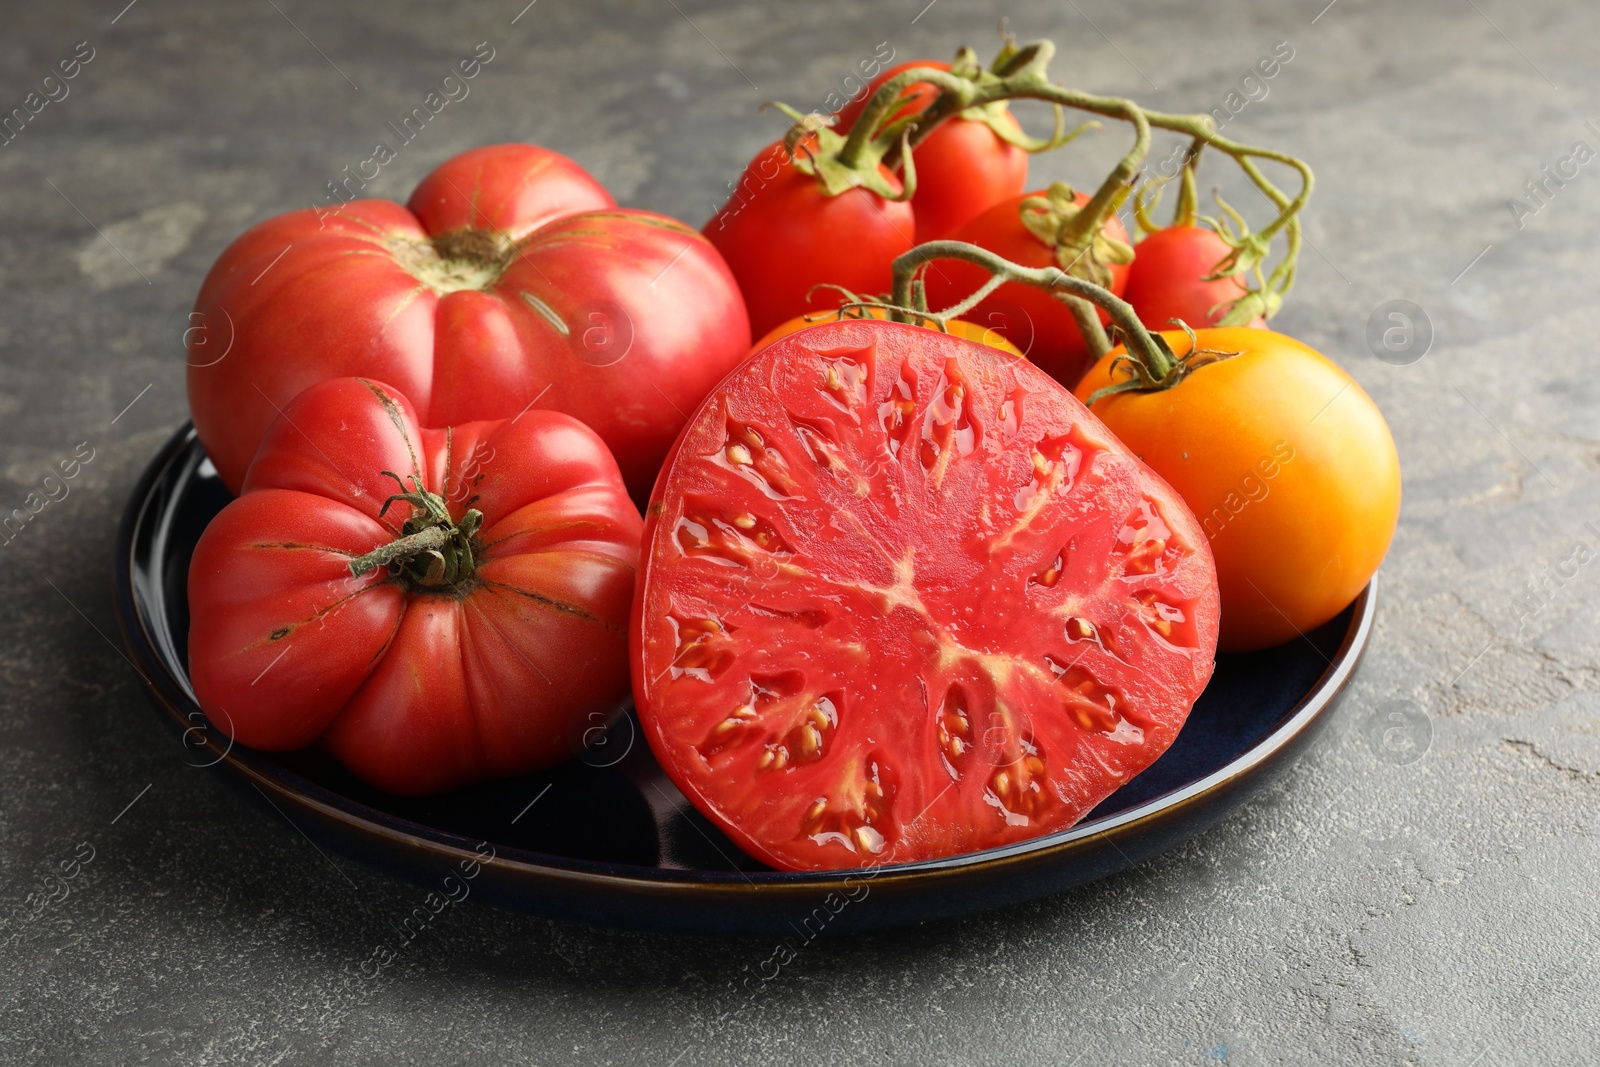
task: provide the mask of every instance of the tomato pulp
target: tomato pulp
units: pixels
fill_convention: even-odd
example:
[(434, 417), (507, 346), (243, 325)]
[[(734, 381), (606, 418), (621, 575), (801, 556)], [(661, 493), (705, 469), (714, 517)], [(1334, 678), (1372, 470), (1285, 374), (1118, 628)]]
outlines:
[(615, 455), (631, 490), (642, 501), (687, 412), (747, 352), (750, 339), (738, 287), (717, 252), (691, 228), (661, 215), (617, 208), (611, 196), (572, 160), (534, 145), (510, 144), (475, 148), (448, 160), (422, 180), (406, 206), (383, 200), (354, 200), (334, 209), (294, 211), (260, 223), (234, 241), (217, 260), (200, 290), (188, 333), (190, 406), (200, 439), (226, 485), (237, 493), (266, 428), (302, 389), (328, 378), (357, 374), (389, 382), (413, 401), (426, 427), (508, 417), (533, 407), (566, 412), (593, 428)]
[(697, 411), (658, 482), (648, 515), (630, 632), (635, 696), (646, 736), (662, 765), (695, 804), (753, 856), (784, 869), (829, 869), (930, 859), (1001, 845), (1068, 827), (1167, 749), (1210, 676), (1217, 633), (1218, 588), (1206, 539), (1181, 499), (1066, 392), (1030, 363), (964, 340), (904, 324), (847, 320), (784, 337), (741, 365)]
[[(221, 511), (201, 536), (189, 570), (189, 662), (197, 700), (213, 723), (242, 744), (269, 750), (299, 749), (320, 742), (360, 778), (387, 791), (415, 796), (550, 766), (576, 754), (585, 731), (605, 724), (629, 689), (625, 625), (642, 523), (609, 453), (593, 432), (569, 416), (532, 409), (516, 419), (423, 430), (410, 402), (386, 385), (346, 377), (318, 384), (296, 398), (270, 430), (237, 498)], [(428, 490), (470, 547), (470, 566), (462, 569), (448, 541), (439, 548), (456, 572), (428, 574), (426, 560), (352, 574), (352, 561), (413, 532), (424, 511), (392, 495)]]

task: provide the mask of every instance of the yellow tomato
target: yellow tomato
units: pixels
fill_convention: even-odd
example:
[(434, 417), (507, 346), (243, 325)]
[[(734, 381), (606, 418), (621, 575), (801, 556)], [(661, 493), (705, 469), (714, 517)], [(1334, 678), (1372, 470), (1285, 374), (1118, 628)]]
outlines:
[[(954, 336), (984, 344), (1022, 359), (1024, 354), (995, 330), (962, 320), (953, 320), (946, 324), (947, 332)], [(782, 337), (811, 327), (838, 320), (842, 315), (837, 311), (811, 312), (792, 318), (777, 326), (753, 345), (752, 352), (762, 349)], [(888, 320), (888, 311), (881, 308), (855, 308), (842, 312), (843, 318), (872, 318)], [(923, 320), (917, 324), (937, 331), (937, 326), (930, 320)]]
[[(1373, 576), (1389, 547), (1398, 518), (1401, 490), (1398, 455), (1383, 416), (1363, 389), (1339, 367), (1301, 342), (1263, 328), (1213, 328), (1198, 331), (1198, 349), (1237, 354), (1202, 364), (1170, 390), (1114, 394), (1097, 402), (1092, 411), (1185, 499), (1202, 524), (1215, 557), (1221, 592), (1221, 649), (1239, 652), (1274, 645), (1328, 621), (1349, 604)], [(1127, 368), (1111, 371), (1120, 347), (1095, 365), (1074, 391), (1081, 400), (1128, 375)], [(1191, 341), (1180, 331), (1160, 334), (1180, 358), (1191, 350)]]

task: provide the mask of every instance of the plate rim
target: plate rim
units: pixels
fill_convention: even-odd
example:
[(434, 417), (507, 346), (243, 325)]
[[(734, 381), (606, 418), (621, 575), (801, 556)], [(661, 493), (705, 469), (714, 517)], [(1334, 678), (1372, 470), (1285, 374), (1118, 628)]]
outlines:
[[(568, 889), (602, 888), (654, 895), (729, 895), (737, 898), (804, 895), (840, 890), (853, 881), (937, 884), (1001, 870), (1061, 861), (1103, 836), (1121, 853), (1119, 844), (1215, 794), (1226, 794), (1240, 778), (1256, 773), (1297, 742), (1336, 705), (1363, 658), (1375, 623), (1377, 576), (1354, 600), (1352, 618), (1325, 670), (1285, 715), (1260, 739), (1211, 772), (1123, 810), (1043, 836), (987, 850), (905, 864), (869, 865), (820, 871), (728, 871), (651, 867), (561, 856), (497, 844), (487, 858), (468, 837), (392, 814), (337, 793), (284, 767), (260, 767), (253, 751), (218, 742), (219, 731), (204, 729), (205, 743), (191, 752), (210, 751), (215, 761), (203, 767), (222, 766), (251, 786), (287, 820), (279, 801), (383, 842), (427, 853), (445, 864), (477, 863), (522, 879), (559, 883)], [(192, 451), (203, 457), (192, 422), (185, 422), (153, 457), (140, 476), (121, 517), (116, 541), (113, 597), (120, 637), (148, 692), (162, 713), (187, 734), (195, 728), (194, 713), (204, 714), (188, 693), (188, 681), (172, 672), (145, 623), (145, 606), (133, 581), (135, 540), (145, 524), (156, 483)]]

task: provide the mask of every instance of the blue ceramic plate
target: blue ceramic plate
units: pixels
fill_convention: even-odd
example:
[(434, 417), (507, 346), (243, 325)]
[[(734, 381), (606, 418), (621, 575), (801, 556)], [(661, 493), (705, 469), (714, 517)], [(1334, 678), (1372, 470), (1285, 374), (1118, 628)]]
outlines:
[(1358, 663), (1376, 610), (1372, 585), (1336, 620), (1301, 639), (1263, 652), (1219, 656), (1215, 675), (1170, 751), (1071, 829), (1023, 843), (943, 860), (860, 870), (801, 874), (776, 872), (746, 857), (686, 801), (655, 763), (629, 712), (579, 758), (550, 772), (476, 786), (431, 799), (396, 798), (365, 787), (321, 753), (272, 754), (233, 746), (197, 707), (187, 675), (187, 569), (196, 538), (229, 498), (189, 428), (182, 430), (155, 457), (129, 502), (117, 543), (116, 575), (119, 622), (129, 654), (193, 764), (218, 767), (248, 795), (316, 840), (432, 889), (469, 871), (473, 896), (535, 913), (620, 926), (680, 931), (785, 933), (818, 928), (860, 929), (913, 923), (1017, 903), (1108, 875), (1171, 847), (1211, 826), (1285, 770), (1322, 728)]

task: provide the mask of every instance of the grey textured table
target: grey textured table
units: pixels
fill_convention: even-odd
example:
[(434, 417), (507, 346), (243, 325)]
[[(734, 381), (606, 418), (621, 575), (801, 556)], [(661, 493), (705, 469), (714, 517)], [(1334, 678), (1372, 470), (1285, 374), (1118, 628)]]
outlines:
[[(1600, 9), (1545, 0), (1241, 3), (715, 3), (538, 3), (317, 5), (301, 0), (7, 4), (0, 27), (0, 108), (8, 111), (85, 40), (94, 56), (0, 155), (0, 512), (19, 505), (57, 462), (93, 451), (69, 488), (0, 550), (0, 1060), (27, 1062), (437, 1062), (713, 1064), (732, 1062), (1505, 1064), (1594, 1058), (1600, 653), (1596, 651), (1600, 457), (1595, 166), (1531, 199), (1523, 186), (1598, 134)], [(766, 98), (814, 108), (882, 41), (904, 58), (994, 47), (998, 14), (1021, 36), (1058, 40), (1057, 77), (1175, 111), (1217, 108), (1259, 57), (1288, 40), (1295, 56), (1228, 131), (1308, 157), (1319, 174), (1301, 280), (1279, 325), (1343, 362), (1388, 413), (1405, 467), (1405, 501), (1371, 653), (1325, 741), (1262, 801), (1186, 847), (1076, 893), (956, 923), (810, 944), (771, 982), (744, 983), (776, 950), (773, 941), (653, 937), (543, 921), (470, 903), (448, 909), (375, 980), (359, 972), (420, 891), (328, 854), (187, 763), (117, 651), (108, 593), (113, 528), (142, 466), (186, 415), (179, 332), (208, 263), (248, 223), (311, 202), (483, 40), (495, 54), (466, 99), (450, 104), (371, 185), (398, 200), (437, 161), (476, 143), (523, 138), (561, 150), (593, 170), (621, 200), (699, 222), (748, 156), (782, 127), (755, 109)], [(1421, 305), (1435, 333), (1427, 356), (1405, 367), (1378, 360), (1365, 339), (1373, 310), (1396, 298)], [(1109, 132), (1035, 167), (1037, 176), (1094, 179), (1123, 141)], [(69, 894), (32, 913), (47, 874), (77, 859)]]

